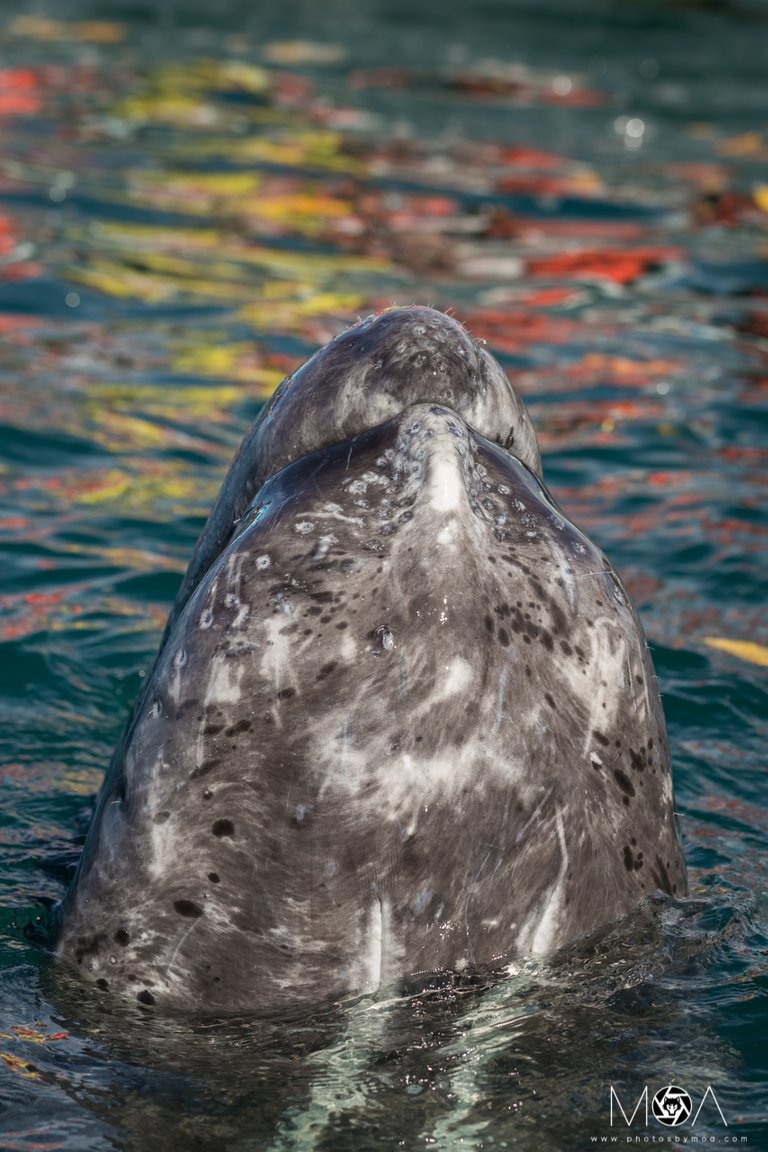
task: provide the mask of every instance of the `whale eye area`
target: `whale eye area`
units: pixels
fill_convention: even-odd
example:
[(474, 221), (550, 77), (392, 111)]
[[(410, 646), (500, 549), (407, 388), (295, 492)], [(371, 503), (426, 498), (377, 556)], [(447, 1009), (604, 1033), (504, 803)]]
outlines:
[(214, 872), (208, 872), (208, 878), (210, 882), (216, 884), (220, 883), (220, 877), (218, 873)]
[(197, 918), (203, 915), (203, 908), (191, 900), (183, 899), (179, 899), (174, 902), (174, 908), (179, 915), (192, 918)]
[(128, 945), (130, 941), (130, 936), (128, 932), (124, 927), (119, 927), (114, 934), (114, 940), (120, 945), (124, 947)]
[(212, 826), (213, 835), (220, 838), (226, 836), (230, 837), (234, 835), (235, 828), (233, 822), (228, 819), (225, 818), (216, 820)]

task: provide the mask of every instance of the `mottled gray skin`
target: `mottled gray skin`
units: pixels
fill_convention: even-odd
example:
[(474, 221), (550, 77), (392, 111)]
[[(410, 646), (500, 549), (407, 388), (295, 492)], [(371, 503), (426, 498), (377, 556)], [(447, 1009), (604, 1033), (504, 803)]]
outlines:
[[(429, 307), (394, 308), (368, 317), (332, 340), (282, 383), (242, 441), (194, 551), (167, 622), (156, 658), (156, 664), (185, 604), (199, 582), (224, 549), (242, 517), (263, 484), (281, 468), (317, 450), (336, 444), (371, 428), (419, 401), (439, 402), (453, 409), (481, 434), (511, 451), (541, 477), (541, 464), (535, 432), (526, 408), (496, 361), (454, 319)], [(114, 772), (122, 761), (151, 676), (137, 700), (113, 756), (109, 772)]]
[[(628, 912), (656, 890), (683, 895), (686, 885), (660, 700), (641, 627), (618, 577), (600, 551), (561, 514), (532, 470), (471, 427), (451, 406), (415, 402), (366, 432), (297, 459), (268, 479), (186, 601), (158, 658), (122, 754), (106, 779), (78, 872), (62, 908), (58, 952), (100, 985), (161, 1007), (212, 1012), (283, 1010), (425, 973), (501, 967), (526, 954), (547, 954)], [(337, 389), (373, 355), (363, 345), (356, 363), (350, 347)], [(461, 361), (443, 350), (447, 370)]]
[(230, 539), (234, 525), (265, 482), (280, 469), (314, 451), (336, 444), (378, 425), (413, 404), (426, 400), (448, 406), (485, 437), (510, 450), (541, 477), (541, 465), (535, 432), (524, 405), (496, 361), (453, 318), (427, 307), (396, 308), (369, 317), (332, 340), (282, 383), (241, 444), (195, 550), (166, 627), (166, 637), (194, 588)]

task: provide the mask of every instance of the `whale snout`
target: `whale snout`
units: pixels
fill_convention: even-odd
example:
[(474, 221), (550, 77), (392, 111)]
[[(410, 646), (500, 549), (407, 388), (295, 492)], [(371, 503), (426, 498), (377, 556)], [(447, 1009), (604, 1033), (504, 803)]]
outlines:
[(526, 409), (498, 365), (458, 322), (443, 313), (427, 307), (395, 308), (367, 318), (332, 340), (280, 387), (265, 415), (259, 438), (259, 453), (271, 473), (302, 456), (361, 433), (420, 402), (446, 406), (487, 439), (509, 449), (538, 475), (541, 468), (535, 433)]

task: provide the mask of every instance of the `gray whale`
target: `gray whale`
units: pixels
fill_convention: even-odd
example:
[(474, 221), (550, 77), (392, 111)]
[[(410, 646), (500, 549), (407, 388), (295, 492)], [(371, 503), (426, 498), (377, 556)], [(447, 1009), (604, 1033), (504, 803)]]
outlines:
[(560, 511), (543, 485), (535, 436), (526, 411), (499, 368), (454, 320), (428, 309), (411, 308), (374, 316), (335, 339), (282, 386), (242, 444), (190, 565), (155, 662), (104, 783), (78, 869), (60, 910), (56, 952), (99, 986), (165, 1008), (217, 1012), (284, 1010), (430, 973), (501, 968), (528, 954), (547, 955), (628, 913), (657, 890), (683, 896), (686, 883), (661, 703), (644, 635), (626, 591), (606, 557)]

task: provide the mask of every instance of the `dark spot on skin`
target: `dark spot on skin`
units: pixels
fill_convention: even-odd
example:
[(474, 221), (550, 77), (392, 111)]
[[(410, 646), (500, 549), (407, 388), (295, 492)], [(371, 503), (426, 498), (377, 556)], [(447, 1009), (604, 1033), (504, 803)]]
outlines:
[(348, 622), (344, 621), (337, 623), (336, 627), (338, 631), (339, 630), (343, 630), (347, 628), (348, 626)]
[(146, 989), (137, 994), (137, 1001), (142, 1004), (149, 1005), (153, 1005), (155, 1002), (155, 997)]
[(165, 823), (170, 817), (170, 811), (163, 811), (156, 814), (153, 819), (153, 824), (159, 825)]
[(593, 730), (592, 735), (595, 740), (600, 744), (605, 747), (609, 746), (610, 742), (608, 738), (602, 733), (597, 730)]
[(320, 618), (320, 623), (326, 623), (330, 622), (332, 618), (331, 615), (325, 615), (321, 617)]
[(222, 762), (220, 757), (214, 757), (205, 760), (190, 773), (190, 779), (198, 778), (208, 773)]
[(96, 986), (103, 990), (108, 990), (109, 986), (107, 980), (103, 978), (99, 978), (96, 982)]
[(215, 836), (220, 837), (226, 836), (230, 837), (234, 835), (235, 828), (233, 822), (228, 819), (218, 819), (212, 826), (212, 831)]
[(220, 883), (220, 877), (218, 873), (214, 872), (208, 873), (208, 878), (210, 882), (216, 884)]
[(655, 861), (655, 865), (651, 870), (651, 875), (653, 880), (657, 887), (671, 895), (674, 890), (668, 871), (669, 865), (669, 860), (665, 864), (657, 854)]
[(285, 700), (289, 699), (295, 695), (295, 689), (291, 687), (280, 690), (277, 692), (276, 697), (279, 700)]
[(550, 633), (547, 629), (543, 628), (541, 630), (541, 642), (547, 651), (552, 652), (554, 647), (553, 639)]
[(634, 863), (632, 851), (628, 846), (625, 846), (623, 852), (624, 862), (626, 870), (629, 872), (633, 871)]
[(309, 597), (313, 600), (319, 603), (327, 603), (333, 601), (333, 593), (329, 591), (321, 591), (317, 592), (313, 592), (309, 593)]
[(636, 771), (642, 773), (645, 767), (645, 757), (643, 753), (639, 753), (630, 747), (629, 751), (629, 755), (632, 767)]
[(335, 661), (332, 661), (325, 664), (321, 667), (317, 677), (318, 681), (331, 674), (337, 666)]
[(614, 768), (613, 773), (617, 783), (623, 792), (629, 797), (633, 797), (636, 795), (634, 786), (628, 776), (619, 768)]
[(213, 797), (214, 793), (211, 789), (206, 788), (203, 792), (202, 796), (205, 801), (209, 800)]
[(114, 940), (120, 945), (124, 947), (128, 945), (130, 941), (130, 937), (128, 931), (123, 926), (114, 932)]
[(230, 737), (234, 736), (247, 731), (251, 729), (252, 725), (251, 721), (245, 718), (226, 729), (226, 735)]
[(484, 624), (486, 629), (490, 635), (493, 635), (495, 628), (493, 620), (490, 615), (486, 614), (484, 617)]
[(560, 644), (562, 652), (567, 656), (572, 654), (572, 649), (570, 645), (567, 641), (561, 641)]
[(555, 599), (549, 597), (547, 601), (552, 618), (552, 623), (555, 630), (560, 633), (567, 631), (568, 623), (565, 613)]
[(223, 729), (223, 725), (217, 724), (208, 724), (204, 729), (204, 735), (209, 735), (214, 736), (220, 733)]
[(423, 736), (420, 735), (415, 737), (415, 742), (422, 742), (423, 740)]
[(323, 609), (318, 606), (310, 606), (305, 614), (305, 615), (314, 616), (318, 616), (322, 615)]
[(185, 899), (179, 899), (174, 902), (174, 908), (179, 915), (186, 917), (197, 918), (203, 915), (203, 910), (201, 906), (192, 901)]
[(532, 670), (530, 665), (526, 665), (525, 668), (525, 673), (528, 678), (532, 678)]
[(549, 704), (550, 707), (554, 709), (556, 707), (554, 699), (550, 693), (545, 693), (544, 696), (545, 701)]
[(508, 633), (505, 628), (500, 628), (498, 634), (499, 643), (504, 647), (508, 647), (510, 642)]
[(597, 771), (601, 771), (602, 765), (595, 760), (591, 758), (591, 763), (592, 767)]
[(78, 964), (82, 964), (84, 958), (97, 954), (100, 950), (101, 945), (106, 939), (106, 933), (99, 933), (90, 939), (81, 935), (77, 940), (78, 947), (76, 949), (75, 954)]
[(651, 749), (654, 747), (654, 741), (652, 737), (651, 737), (648, 742), (648, 748)]

